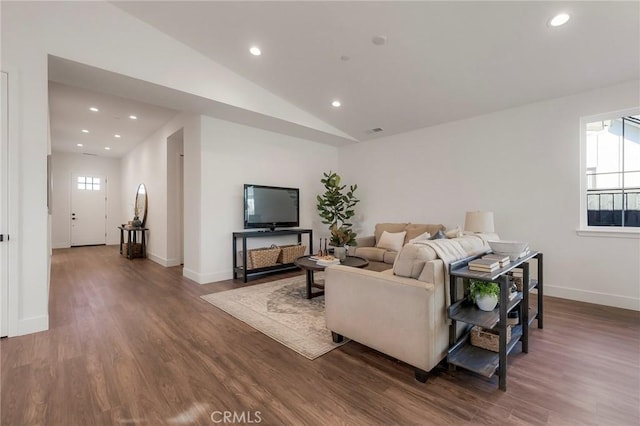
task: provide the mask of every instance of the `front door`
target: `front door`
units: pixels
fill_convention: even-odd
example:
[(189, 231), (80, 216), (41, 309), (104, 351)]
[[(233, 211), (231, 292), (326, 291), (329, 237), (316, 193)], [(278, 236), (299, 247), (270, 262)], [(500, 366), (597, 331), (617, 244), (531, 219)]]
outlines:
[(71, 205), (71, 246), (98, 245), (106, 243), (106, 180), (101, 176), (90, 176), (86, 174), (72, 174)]

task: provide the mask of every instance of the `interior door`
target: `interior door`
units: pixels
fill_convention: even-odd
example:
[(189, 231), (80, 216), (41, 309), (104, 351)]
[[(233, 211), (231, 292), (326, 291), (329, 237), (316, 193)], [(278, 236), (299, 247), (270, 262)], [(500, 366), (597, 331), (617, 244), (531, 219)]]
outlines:
[(7, 157), (8, 153), (7, 112), (7, 73), (0, 72), (1, 79), (0, 86), (0, 235), (2, 235), (0, 243), (0, 338), (8, 335), (8, 250), (8, 237), (7, 233), (8, 229), (8, 162)]
[(106, 180), (101, 176), (74, 173), (72, 176), (71, 203), (71, 246), (96, 245), (106, 244)]

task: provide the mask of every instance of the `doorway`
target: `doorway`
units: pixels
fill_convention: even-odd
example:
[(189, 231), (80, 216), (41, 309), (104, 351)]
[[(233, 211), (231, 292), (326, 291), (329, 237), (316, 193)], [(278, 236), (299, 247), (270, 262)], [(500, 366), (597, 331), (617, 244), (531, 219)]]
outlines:
[(168, 204), (167, 215), (168, 225), (167, 234), (168, 266), (175, 266), (183, 264), (184, 260), (184, 154), (184, 129), (181, 128), (167, 138), (167, 196)]
[(98, 245), (106, 245), (106, 179), (101, 176), (90, 176), (86, 174), (81, 174), (73, 173), (71, 183), (71, 214), (70, 221), (71, 237), (70, 235), (71, 246)]

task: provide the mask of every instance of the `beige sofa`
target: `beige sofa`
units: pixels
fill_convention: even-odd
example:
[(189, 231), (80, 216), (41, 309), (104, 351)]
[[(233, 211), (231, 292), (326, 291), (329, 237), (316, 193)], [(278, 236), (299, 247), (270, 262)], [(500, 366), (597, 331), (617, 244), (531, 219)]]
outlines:
[(487, 252), (489, 248), (486, 240), (499, 239), (496, 234), (473, 234), (458, 238), (424, 242), (405, 245), (400, 252), (392, 270), (380, 272), (336, 265), (327, 268), (325, 278), (325, 314), (327, 328), (332, 331), (334, 341), (341, 341), (344, 336), (414, 366), (416, 379), (423, 382), (427, 380), (427, 372), (433, 369), (447, 355), (449, 334), (446, 312), (449, 296), (446, 266), (454, 257), (450, 253), (456, 252), (458, 257), (462, 258)]
[(404, 241), (404, 245), (412, 239), (426, 232), (434, 235), (440, 230), (444, 231), (446, 226), (438, 224), (387, 223), (377, 223), (375, 227), (374, 235), (357, 238), (357, 247), (349, 247), (349, 255), (358, 256), (367, 259), (370, 263), (369, 269), (380, 271), (391, 268), (394, 262), (398, 252), (376, 247), (384, 231), (395, 233), (406, 231)]

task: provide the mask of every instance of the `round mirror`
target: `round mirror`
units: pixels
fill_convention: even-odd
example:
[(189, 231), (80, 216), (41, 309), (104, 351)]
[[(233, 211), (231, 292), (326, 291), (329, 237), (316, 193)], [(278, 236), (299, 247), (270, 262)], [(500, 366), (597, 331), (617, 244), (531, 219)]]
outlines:
[(140, 221), (142, 226), (144, 227), (146, 223), (147, 211), (147, 197), (146, 188), (144, 184), (140, 184), (137, 190), (134, 209), (136, 209), (134, 213)]

